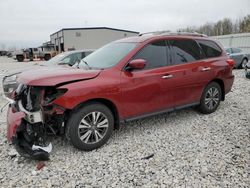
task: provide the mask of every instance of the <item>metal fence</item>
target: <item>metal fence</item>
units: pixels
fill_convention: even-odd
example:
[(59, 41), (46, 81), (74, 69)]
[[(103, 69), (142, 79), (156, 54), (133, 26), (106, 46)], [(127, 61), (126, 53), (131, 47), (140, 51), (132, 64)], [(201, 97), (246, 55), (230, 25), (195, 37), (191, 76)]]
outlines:
[(235, 47), (240, 48), (244, 51), (250, 53), (250, 33), (242, 33), (240, 34), (233, 34), (227, 35), (215, 36), (211, 37), (214, 38), (218, 40), (224, 47)]

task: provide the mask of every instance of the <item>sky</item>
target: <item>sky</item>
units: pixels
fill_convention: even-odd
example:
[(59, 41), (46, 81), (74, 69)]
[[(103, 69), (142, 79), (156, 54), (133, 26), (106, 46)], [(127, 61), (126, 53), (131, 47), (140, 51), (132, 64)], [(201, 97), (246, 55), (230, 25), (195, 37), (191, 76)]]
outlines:
[(245, 16), (250, 13), (250, 0), (161, 0), (0, 0), (0, 48), (17, 47), (33, 47), (41, 45), (42, 43), (50, 40), (49, 35), (63, 28), (76, 27), (111, 27), (121, 29), (131, 30), (141, 32), (146, 32), (160, 30), (170, 30), (172, 31), (189, 26), (199, 26), (209, 22), (215, 22), (226, 17), (236, 20)]

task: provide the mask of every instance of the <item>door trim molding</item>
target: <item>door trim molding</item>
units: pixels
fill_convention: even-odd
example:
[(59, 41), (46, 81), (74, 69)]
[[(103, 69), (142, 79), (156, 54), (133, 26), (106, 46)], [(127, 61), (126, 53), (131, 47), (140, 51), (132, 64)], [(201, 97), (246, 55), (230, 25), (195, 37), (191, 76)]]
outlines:
[(195, 103), (188, 104), (175, 107), (171, 108), (169, 108), (159, 111), (154, 112), (141, 115), (127, 118), (119, 121), (122, 123), (125, 123), (131, 121), (139, 119), (147, 118), (148, 117), (157, 115), (170, 112), (186, 108), (199, 105), (200, 104), (199, 102), (195, 102)]

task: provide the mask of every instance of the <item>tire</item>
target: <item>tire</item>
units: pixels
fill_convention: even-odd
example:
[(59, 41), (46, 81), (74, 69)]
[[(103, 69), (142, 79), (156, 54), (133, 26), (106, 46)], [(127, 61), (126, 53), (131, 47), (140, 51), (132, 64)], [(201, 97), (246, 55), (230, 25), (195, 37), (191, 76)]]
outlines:
[(222, 92), (221, 88), (219, 84), (215, 82), (212, 82), (208, 84), (204, 90), (202, 95), (201, 97), (200, 104), (198, 108), (201, 113), (205, 114), (209, 114), (215, 112), (218, 107), (222, 98)]
[(21, 55), (17, 55), (19, 56), (16, 56), (17, 61), (19, 62), (23, 62), (24, 58), (25, 57)]
[[(98, 103), (89, 103), (72, 113), (72, 114), (67, 123), (66, 132), (66, 136), (70, 141), (73, 145), (75, 147), (81, 150), (90, 151), (96, 149), (100, 147), (106, 143), (110, 137), (114, 128), (114, 117), (110, 109), (106, 106), (102, 104)], [(95, 124), (93, 118), (93, 113), (95, 113), (95, 117), (97, 117)], [(99, 123), (99, 128), (97, 127)], [(99, 117), (98, 115), (99, 112)]]
[(239, 68), (244, 69), (246, 65), (248, 62), (249, 61), (245, 58), (244, 58), (241, 63), (239, 67)]
[(51, 59), (51, 55), (49, 54), (45, 54), (44, 59), (47, 61)]

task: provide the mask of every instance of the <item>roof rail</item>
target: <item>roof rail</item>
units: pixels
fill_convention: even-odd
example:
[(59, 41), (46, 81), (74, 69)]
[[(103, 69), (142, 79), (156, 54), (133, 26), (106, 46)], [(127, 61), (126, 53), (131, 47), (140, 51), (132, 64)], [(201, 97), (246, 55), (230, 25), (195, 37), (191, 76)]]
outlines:
[(162, 35), (179, 35), (194, 36), (207, 37), (207, 35), (198, 33), (196, 32), (166, 32), (161, 34)]
[(164, 31), (156, 31), (141, 33), (139, 33), (139, 36), (147, 35), (151, 34), (152, 35), (160, 35), (160, 34), (169, 32), (171, 31), (168, 30)]
[(164, 35), (162, 36), (167, 35), (179, 35), (192, 36), (207, 37), (207, 35), (198, 33), (196, 32), (179, 32), (163, 31), (156, 31), (154, 32), (140, 33), (139, 36), (142, 36), (147, 34), (158, 35)]

